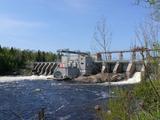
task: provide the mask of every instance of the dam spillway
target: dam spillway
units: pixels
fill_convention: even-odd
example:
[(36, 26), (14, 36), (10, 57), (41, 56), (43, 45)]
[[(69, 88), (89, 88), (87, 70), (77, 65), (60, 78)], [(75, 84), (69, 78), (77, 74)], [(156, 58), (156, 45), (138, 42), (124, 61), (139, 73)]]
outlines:
[(33, 63), (32, 74), (41, 75), (52, 75), (57, 65), (57, 63), (55, 62), (35, 62)]

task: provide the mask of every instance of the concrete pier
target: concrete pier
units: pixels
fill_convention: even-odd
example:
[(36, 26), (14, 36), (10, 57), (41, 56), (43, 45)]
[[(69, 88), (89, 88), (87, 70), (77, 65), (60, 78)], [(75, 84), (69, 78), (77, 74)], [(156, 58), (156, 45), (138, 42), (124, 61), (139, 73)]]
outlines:
[(127, 78), (133, 77), (131, 76), (134, 74), (136, 70), (136, 63), (134, 62), (130, 62), (127, 67), (126, 74)]

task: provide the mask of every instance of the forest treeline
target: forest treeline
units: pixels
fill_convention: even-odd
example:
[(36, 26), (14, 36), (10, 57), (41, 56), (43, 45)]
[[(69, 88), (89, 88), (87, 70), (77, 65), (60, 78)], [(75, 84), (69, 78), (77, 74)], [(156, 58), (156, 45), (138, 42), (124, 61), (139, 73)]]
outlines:
[(33, 62), (44, 62), (55, 61), (56, 59), (56, 54), (55, 54), (51, 52), (47, 52), (38, 50), (39, 51), (27, 50), (23, 50), (11, 47), (12, 48), (6, 47), (1, 47), (1, 44), (0, 47), (0, 75), (13, 75), (22, 74), (26, 74), (26, 70), (28, 72), (27, 74), (31, 72), (31, 66)]

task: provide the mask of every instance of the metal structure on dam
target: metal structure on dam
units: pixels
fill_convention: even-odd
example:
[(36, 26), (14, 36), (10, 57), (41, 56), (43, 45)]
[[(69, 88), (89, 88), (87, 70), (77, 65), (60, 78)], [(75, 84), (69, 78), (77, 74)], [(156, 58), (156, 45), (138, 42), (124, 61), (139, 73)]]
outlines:
[[(144, 55), (143, 53), (145, 53), (145, 59), (150, 52), (160, 51), (160, 49), (151, 49), (140, 47), (142, 48), (136, 48), (129, 50), (120, 51), (116, 51), (100, 52), (95, 54), (91, 54), (86, 52), (75, 51), (71, 51), (67, 49), (63, 49), (57, 51), (59, 58), (56, 62), (35, 62), (33, 66), (33, 74), (42, 75), (52, 75), (56, 78), (70, 78), (72, 79), (77, 77), (81, 75), (91, 75), (96, 74), (102, 72), (117, 74), (118, 73), (125, 73), (126, 77), (129, 78), (137, 71), (140, 72), (144, 72), (143, 60), (142, 58), (138, 60), (137, 57), (136, 59), (137, 54)], [(124, 54), (129, 52), (131, 56), (129, 60), (124, 60)], [(117, 54), (118, 58), (114, 60), (113, 61), (112, 57), (113, 54)], [(104, 57), (105, 55), (105, 59), (103, 59)]]

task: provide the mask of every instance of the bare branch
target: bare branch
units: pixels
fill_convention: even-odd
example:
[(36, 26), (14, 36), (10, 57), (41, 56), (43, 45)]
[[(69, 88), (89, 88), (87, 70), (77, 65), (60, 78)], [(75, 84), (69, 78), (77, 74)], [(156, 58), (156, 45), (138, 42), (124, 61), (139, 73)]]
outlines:
[[(94, 40), (95, 40), (97, 44), (96, 45), (97, 48), (97, 45), (100, 50), (100, 52), (105, 52), (106, 53), (109, 49), (111, 42), (111, 32), (109, 30), (107, 24), (106, 26), (106, 21), (104, 18), (102, 19), (98, 22), (97, 23), (96, 28), (95, 26)], [(107, 56), (105, 53), (105, 60), (107, 60)]]

